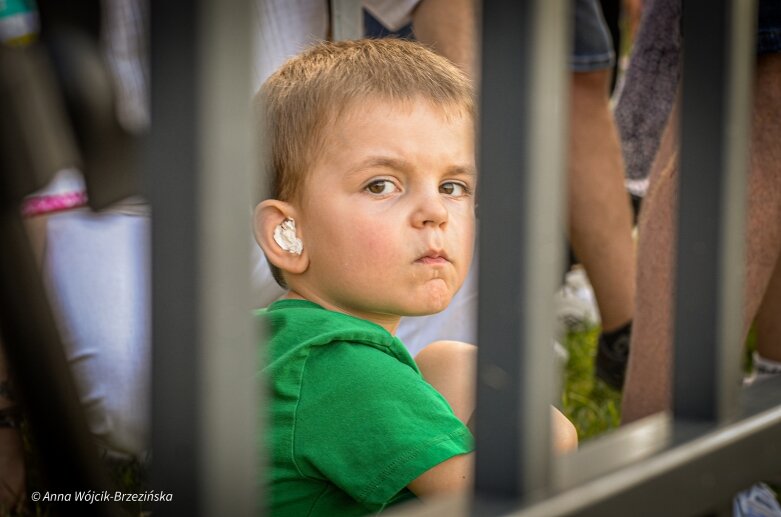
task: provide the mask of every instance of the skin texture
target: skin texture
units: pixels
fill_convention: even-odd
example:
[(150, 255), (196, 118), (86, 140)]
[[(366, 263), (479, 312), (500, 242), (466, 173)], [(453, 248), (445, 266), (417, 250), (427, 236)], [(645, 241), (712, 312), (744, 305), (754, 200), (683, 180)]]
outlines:
[[(256, 238), (271, 262), (282, 270), (291, 289), (287, 297), (308, 299), (334, 311), (346, 313), (375, 322), (393, 333), (402, 315), (421, 315), (442, 311), (463, 282), (471, 260), (474, 235), (474, 200), (475, 178), (473, 121), (470, 117), (444, 112), (421, 100), (403, 104), (367, 98), (329, 125), (327, 140), (306, 179), (300, 196), (288, 202), (268, 199), (256, 209)], [(423, 350), (417, 359), (424, 377), (445, 396), (458, 417), (466, 423), (474, 410), (475, 350), (473, 346), (452, 342), (436, 342)], [(472, 485), (473, 454), (453, 457), (426, 472), (407, 486), (421, 498), (465, 489)], [(273, 230), (287, 217), (294, 218), (304, 247), (301, 256), (284, 252), (273, 242)], [(558, 451), (575, 448), (577, 440), (573, 425), (554, 411), (554, 434)]]
[(617, 130), (610, 110), (608, 93), (611, 71), (607, 69), (593, 72), (572, 73), (571, 94), (568, 181), (570, 240), (575, 253), (585, 268), (594, 290), (600, 312), (602, 331), (609, 332), (622, 326), (632, 319), (634, 312), (635, 251), (631, 235), (632, 229), (631, 203), (624, 187), (624, 167)]
[(474, 234), (474, 192), (476, 185), (472, 120), (467, 116), (447, 116), (424, 101), (402, 104), (368, 100), (349, 109), (329, 129), (326, 144), (308, 175), (298, 199), (289, 203), (273, 200), (261, 204), (262, 227), (268, 233), (287, 216), (295, 219), (304, 247), (301, 257), (283, 253), (266, 236), (259, 239), (270, 260), (284, 271), (290, 289), (289, 298), (305, 298), (332, 310), (346, 313), (372, 321), (394, 333), (401, 316), (431, 314), (444, 309), (463, 282), (471, 260)]
[(476, 51), (476, 0), (425, 0), (420, 2), (414, 11), (412, 17), (413, 28), (417, 40), (428, 45), (438, 53), (446, 57), (461, 68), (471, 77), (477, 77), (478, 65)]
[[(627, 378), (622, 405), (624, 422), (630, 422), (657, 412), (669, 409), (671, 400), (672, 324), (673, 284), (672, 280), (674, 229), (677, 199), (676, 175), (677, 165), (674, 156), (658, 156), (649, 194), (644, 202), (639, 231), (637, 316), (634, 323)], [(752, 121), (751, 160), (748, 172), (748, 193), (746, 229), (746, 259), (744, 307), (744, 338), (753, 319), (757, 316), (758, 348), (761, 354), (771, 359), (781, 357), (781, 335), (777, 315), (781, 307), (781, 285), (779, 259), (781, 248), (781, 175), (778, 170), (781, 159), (777, 142), (781, 134), (781, 55), (774, 54), (760, 58), (757, 63)], [(672, 150), (677, 122), (674, 115), (666, 133), (662, 149)]]

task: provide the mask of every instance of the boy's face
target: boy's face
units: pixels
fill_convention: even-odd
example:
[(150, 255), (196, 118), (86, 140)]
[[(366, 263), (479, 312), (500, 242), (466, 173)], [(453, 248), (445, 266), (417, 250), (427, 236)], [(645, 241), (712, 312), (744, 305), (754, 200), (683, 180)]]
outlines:
[(473, 121), (469, 116), (451, 116), (449, 121), (443, 113), (423, 100), (403, 104), (379, 100), (370, 100), (353, 106), (328, 127), (324, 145), (305, 181), (297, 210), (305, 248), (310, 261), (308, 269), (292, 287), (298, 294), (329, 308), (375, 321), (393, 332), (400, 316), (432, 314), (444, 309), (463, 282), (472, 258), (474, 230), (474, 195), (476, 180)]

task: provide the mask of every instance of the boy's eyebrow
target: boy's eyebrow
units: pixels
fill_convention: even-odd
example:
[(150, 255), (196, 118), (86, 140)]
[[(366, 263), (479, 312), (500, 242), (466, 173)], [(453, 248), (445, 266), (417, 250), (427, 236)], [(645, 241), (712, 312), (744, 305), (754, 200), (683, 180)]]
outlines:
[[(347, 174), (351, 174), (359, 172), (366, 169), (377, 167), (381, 167), (393, 169), (403, 172), (409, 172), (414, 168), (411, 163), (402, 159), (385, 156), (371, 156), (362, 161), (361, 163), (347, 172)], [(461, 166), (459, 165), (454, 165), (448, 168), (448, 174), (453, 175), (463, 175), (473, 177), (477, 175), (475, 167), (470, 165)]]

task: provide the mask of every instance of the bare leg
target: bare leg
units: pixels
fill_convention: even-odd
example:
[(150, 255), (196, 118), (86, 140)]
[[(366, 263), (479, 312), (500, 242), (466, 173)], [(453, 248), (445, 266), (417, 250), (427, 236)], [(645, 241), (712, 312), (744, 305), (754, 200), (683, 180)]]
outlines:
[[(468, 423), (475, 409), (477, 351), (476, 346), (454, 341), (438, 341), (427, 346), (414, 358), (425, 379), (447, 400), (457, 417), (464, 423)], [(559, 453), (577, 449), (577, 432), (571, 422), (556, 409), (552, 407), (552, 426), (554, 450)]]
[(468, 344), (454, 341), (438, 341), (428, 345), (416, 355), (415, 360), (424, 377), (448, 402), (456, 415), (462, 422), (467, 423), (472, 416), (475, 406), (476, 389), (475, 385), (477, 356), (477, 347)]
[(677, 194), (674, 176), (678, 166), (671, 162), (651, 183), (651, 190), (644, 199), (639, 226), (637, 287), (638, 291), (626, 380), (623, 391), (622, 418), (625, 423), (669, 408), (670, 392), (670, 365), (672, 334), (671, 326), (673, 245), (675, 233), (674, 206)]
[[(671, 398), (672, 318), (672, 244), (674, 240), (674, 220), (677, 191), (674, 181), (677, 167), (670, 165), (655, 182), (652, 177), (652, 191), (645, 200), (640, 226), (637, 313), (634, 323), (630, 358), (622, 408), (624, 423), (670, 408)], [(781, 55), (772, 55), (758, 59), (753, 109), (751, 163), (748, 179), (748, 197), (745, 300), (744, 313), (746, 330), (758, 310), (778, 260), (781, 247), (781, 175), (778, 170), (781, 156), (777, 146), (781, 133)], [(771, 306), (777, 299), (772, 287), (765, 304)]]
[(476, 33), (476, 25), (475, 4), (474, 0), (422, 0), (412, 14), (414, 31), (417, 40), (430, 46), (436, 51), (450, 60), (461, 68), (473, 79), (477, 80)]
[[(757, 316), (758, 346), (763, 357), (781, 359), (781, 327), (778, 320), (781, 307), (781, 266), (778, 261), (781, 250), (781, 150), (778, 145), (781, 134), (781, 55), (773, 54), (759, 59), (757, 65), (757, 83), (755, 89), (756, 103), (753, 116), (751, 173), (749, 179), (749, 198), (747, 228), (747, 245), (746, 298), (745, 313), (747, 330), (755, 315)], [(762, 311), (758, 310), (762, 300)]]
[(755, 321), (757, 341), (757, 350), (762, 357), (781, 363), (781, 316), (781, 270), (781, 259), (777, 263)]
[(585, 73), (573, 73), (571, 92), (569, 190), (569, 217), (570, 237), (574, 251), (585, 268), (593, 287), (600, 311), (603, 331), (609, 332), (622, 326), (632, 319), (634, 312), (635, 253), (631, 235), (632, 227), (631, 203), (624, 187), (623, 163), (617, 131), (609, 106), (608, 92), (610, 69)]

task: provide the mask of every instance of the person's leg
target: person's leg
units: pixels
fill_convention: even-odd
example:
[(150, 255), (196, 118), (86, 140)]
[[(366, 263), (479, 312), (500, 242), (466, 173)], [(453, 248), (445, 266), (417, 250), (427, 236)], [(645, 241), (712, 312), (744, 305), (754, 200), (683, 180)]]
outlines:
[(753, 119), (751, 175), (749, 181), (749, 206), (747, 225), (747, 257), (745, 314), (747, 328), (756, 314), (757, 346), (761, 357), (781, 362), (781, 325), (779, 315), (781, 308), (781, 266), (779, 258), (781, 251), (781, 149), (778, 144), (781, 134), (781, 54), (770, 54), (759, 58), (757, 65), (756, 102)]
[(79, 211), (54, 215), (49, 218), (46, 259), (44, 269), (65, 349), (91, 431), (101, 446), (111, 451), (143, 458), (148, 449), (150, 393), (149, 389), (151, 338), (149, 303), (149, 217), (109, 212), (97, 213)]
[(609, 106), (608, 91), (611, 70), (605, 69), (591, 72), (575, 72), (572, 79), (570, 120), (569, 219), (570, 237), (575, 253), (585, 269), (592, 284), (599, 308), (603, 332), (609, 332), (618, 329), (632, 319), (634, 312), (634, 292), (635, 258), (631, 232), (632, 217), (629, 197), (624, 187), (623, 164), (618, 136)]
[(413, 29), (417, 40), (432, 47), (435, 51), (451, 60), (476, 81), (478, 74), (476, 48), (476, 3), (472, 0), (422, 0), (416, 7), (412, 14)]
[(424, 378), (447, 400), (457, 417), (464, 423), (468, 423), (475, 409), (477, 348), (472, 345), (455, 341), (436, 341), (423, 348), (414, 358)]
[(781, 316), (781, 269), (781, 260), (778, 260), (763, 300), (755, 319), (757, 352), (762, 358), (781, 363)]
[(624, 187), (624, 167), (617, 129), (609, 103), (609, 89), (615, 55), (599, 4), (592, 0), (576, 0), (574, 4), (574, 43), (569, 65), (573, 71), (571, 83), (568, 180), (569, 234), (572, 249), (589, 277), (599, 309), (602, 331), (599, 338), (595, 372), (597, 376), (617, 390), (623, 385), (634, 306), (634, 248), (631, 235), (632, 213), (630, 198)]
[(677, 165), (675, 161), (675, 146), (677, 117), (671, 116), (656, 162), (652, 170), (649, 192), (644, 199), (638, 227), (637, 293), (629, 358), (622, 402), (622, 420), (626, 423), (668, 408), (670, 398), (670, 362), (672, 335), (672, 290), (673, 246), (675, 235), (675, 223), (674, 210), (677, 194), (675, 180)]
[[(437, 341), (427, 346), (415, 356), (415, 360), (424, 378), (447, 400), (457, 417), (463, 422), (469, 424), (475, 410), (476, 382), (477, 348), (469, 344), (453, 341)], [(553, 434), (553, 445), (554, 451), (561, 453), (576, 449), (578, 443), (577, 432), (571, 422), (555, 408), (551, 408), (551, 426)]]
[[(639, 230), (637, 300), (627, 380), (622, 406), (623, 422), (629, 422), (669, 408), (671, 393), (672, 323), (672, 278), (676, 188), (674, 178), (678, 167), (670, 164), (656, 181), (652, 178), (652, 190), (645, 200)], [(749, 169), (746, 232), (746, 271), (744, 313), (744, 335), (757, 312), (770, 283), (766, 305), (772, 307), (776, 296), (771, 279), (781, 251), (781, 175), (779, 171), (781, 156), (777, 143), (781, 135), (781, 55), (775, 54), (759, 58), (757, 66), (752, 121), (751, 165)], [(764, 324), (766, 315), (762, 314), (763, 341), (767, 341)], [(770, 345), (762, 344), (764, 350)]]

